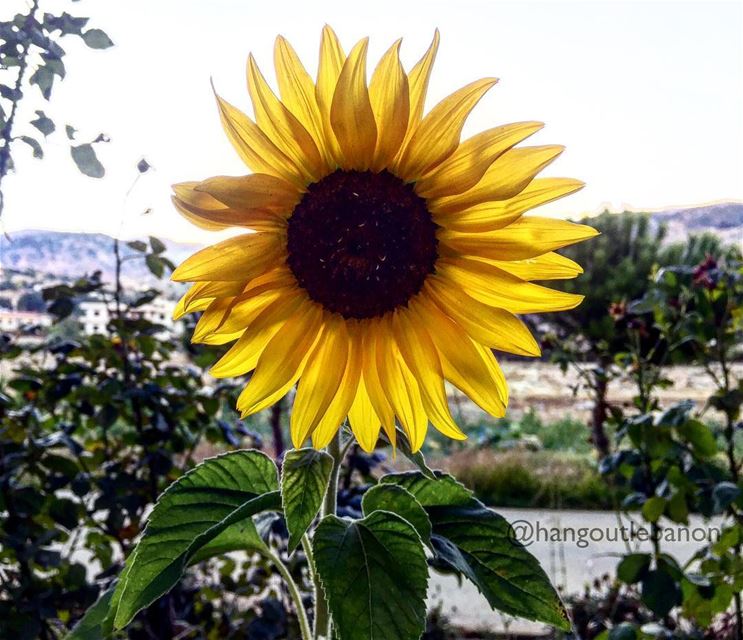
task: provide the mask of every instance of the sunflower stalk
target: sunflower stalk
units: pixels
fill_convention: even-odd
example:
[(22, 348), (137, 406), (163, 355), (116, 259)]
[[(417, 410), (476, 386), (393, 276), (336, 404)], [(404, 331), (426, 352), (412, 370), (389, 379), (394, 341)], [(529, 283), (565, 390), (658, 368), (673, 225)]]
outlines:
[[(341, 430), (339, 429), (326, 449), (333, 459), (333, 465), (321, 512), (321, 518), (330, 515), (335, 515), (337, 508), (337, 498), (338, 482), (343, 458), (347, 449), (341, 450)], [(315, 607), (314, 640), (328, 639), (332, 637), (332, 621), (329, 614), (328, 603), (318, 574), (315, 570), (313, 573), (314, 587)]]

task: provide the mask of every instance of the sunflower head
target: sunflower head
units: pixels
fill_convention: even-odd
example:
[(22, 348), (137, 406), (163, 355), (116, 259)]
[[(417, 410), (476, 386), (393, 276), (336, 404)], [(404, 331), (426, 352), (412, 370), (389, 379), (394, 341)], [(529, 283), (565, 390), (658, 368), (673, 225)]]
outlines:
[(449, 413), (445, 384), (447, 380), (493, 416), (503, 416), (508, 399), (507, 385), (492, 350), (539, 356), (538, 345), (517, 314), (567, 310), (579, 304), (581, 297), (546, 288), (531, 281), (576, 277), (582, 268), (554, 250), (595, 235), (593, 228), (554, 219), (523, 215), (530, 209), (578, 190), (583, 184), (573, 179), (536, 177), (563, 149), (558, 146), (516, 146), (543, 126), (533, 121), (496, 126), (461, 142), (460, 137), (466, 117), (496, 79), (476, 80), (448, 96), (424, 115), (427, 86), (439, 43), (438, 31), (428, 51), (408, 73), (399, 61), (400, 40), (389, 47), (367, 81), (367, 39), (362, 40), (346, 55), (332, 29), (324, 27), (317, 76), (314, 82), (287, 41), (279, 36), (274, 49), (280, 99), (268, 85), (251, 55), (247, 72), (253, 119), (217, 96), (218, 109), (228, 139), (253, 173), (238, 177), (218, 177), (174, 185), (174, 204), (185, 217), (205, 229), (243, 228), (246, 232), (200, 251), (179, 266), (172, 278), (194, 283), (177, 307), (176, 316), (201, 310), (192, 340), (212, 344), (235, 343), (210, 371), (219, 378), (253, 373), (237, 404), (244, 417), (270, 406), (298, 383), (291, 418), (293, 445), (300, 446), (310, 437), (317, 448), (326, 446), (346, 419), (363, 449), (373, 450), (381, 428), (394, 444), (398, 423), (416, 451), (422, 444), (429, 424), (451, 438), (466, 438)]

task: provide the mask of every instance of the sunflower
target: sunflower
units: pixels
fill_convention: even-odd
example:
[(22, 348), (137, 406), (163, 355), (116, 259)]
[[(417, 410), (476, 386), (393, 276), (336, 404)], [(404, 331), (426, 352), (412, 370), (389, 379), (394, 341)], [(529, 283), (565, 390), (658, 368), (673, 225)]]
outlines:
[(399, 59), (400, 40), (387, 49), (367, 83), (367, 39), (362, 39), (346, 56), (332, 28), (323, 28), (317, 78), (315, 83), (288, 42), (279, 36), (275, 45), (275, 63), (280, 99), (272, 90), (250, 55), (247, 66), (248, 87), (254, 110), (253, 120), (217, 95), (221, 123), (235, 150), (254, 173), (238, 177), (218, 177), (174, 185), (174, 204), (186, 218), (204, 229), (244, 228), (248, 231), (197, 252), (177, 268), (172, 279), (195, 283), (179, 302), (175, 316), (202, 310), (192, 338), (196, 343), (233, 344), (210, 370), (215, 377), (233, 377), (253, 372), (236, 405), (244, 417), (276, 403), (297, 383), (291, 418), (292, 443), (299, 448), (310, 436), (317, 449), (328, 445), (346, 418), (362, 449), (373, 450), (382, 428), (394, 444), (397, 421), (416, 451), (422, 446), (429, 424), (451, 439), (466, 438), (450, 414), (445, 386), (447, 380), (492, 416), (503, 416), (508, 400), (508, 386), (492, 350), (537, 357), (540, 348), (517, 314), (561, 311), (577, 306), (583, 297), (546, 288), (531, 281), (570, 278), (583, 272), (579, 265), (554, 251), (597, 234), (593, 228), (560, 220), (523, 215), (527, 210), (579, 190), (583, 183), (567, 178), (534, 178), (563, 151), (561, 146), (516, 146), (543, 126), (538, 122), (520, 122), (496, 127), (459, 142), (465, 118), (497, 79), (476, 80), (445, 98), (424, 115), (427, 86), (439, 43), (438, 31), (425, 55), (407, 74)]

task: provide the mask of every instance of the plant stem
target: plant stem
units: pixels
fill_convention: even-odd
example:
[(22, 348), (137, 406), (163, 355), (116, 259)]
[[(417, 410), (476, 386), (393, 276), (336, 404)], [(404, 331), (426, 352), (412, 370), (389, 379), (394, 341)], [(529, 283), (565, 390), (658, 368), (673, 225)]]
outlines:
[(288, 588), (291, 599), (297, 611), (297, 615), (300, 627), (302, 640), (312, 640), (312, 635), (306, 611), (302, 601), (302, 597), (299, 588), (287, 567), (280, 558), (274, 551), (270, 549), (264, 552), (266, 556), (275, 566), (286, 583)]
[[(327, 448), (328, 452), (334, 459), (326, 494), (324, 499), (321, 516), (335, 515), (337, 508), (337, 494), (339, 473), (345, 451), (341, 453), (340, 438), (340, 428)], [(317, 572), (314, 572), (315, 619), (314, 632), (314, 640), (319, 640), (323, 638), (331, 638), (332, 627), (327, 602)]]

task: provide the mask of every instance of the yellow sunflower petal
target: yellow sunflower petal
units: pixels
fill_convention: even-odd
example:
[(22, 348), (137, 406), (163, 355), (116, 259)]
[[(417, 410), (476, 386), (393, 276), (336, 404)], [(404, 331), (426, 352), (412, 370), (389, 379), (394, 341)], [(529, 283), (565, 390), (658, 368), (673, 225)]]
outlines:
[(360, 41), (351, 51), (342, 68), (332, 100), (330, 116), (330, 121), (344, 159), (344, 168), (362, 170), (368, 169), (372, 160), (377, 139), (377, 128), (366, 82), (366, 56), (368, 44), (368, 38)]
[(322, 122), (322, 129), (324, 133), (325, 146), (332, 159), (339, 163), (342, 159), (339, 145), (332, 128), (330, 116), (332, 103), (338, 80), (346, 58), (345, 54), (335, 33), (327, 24), (323, 29), (322, 36), (315, 94)]
[(472, 297), (488, 305), (505, 309), (514, 313), (537, 313), (566, 310), (574, 308), (583, 300), (583, 296), (557, 291), (524, 281), (490, 264), (472, 259), (460, 258), (453, 261), (441, 260), (437, 266), (437, 272), (450, 286), (462, 288)]
[(297, 309), (299, 302), (297, 296), (291, 297), (285, 296), (267, 300), (257, 297), (251, 301), (250, 315), (245, 317), (246, 327), (242, 335), (238, 340), (210, 369), (210, 374), (216, 378), (222, 378), (238, 376), (247, 373), (255, 368), (263, 351), (271, 340)]
[(282, 152), (261, 129), (258, 125), (235, 107), (215, 93), (219, 109), (220, 117), (225, 133), (240, 157), (250, 169), (257, 173), (262, 173), (277, 176), (303, 189), (304, 183), (300, 171), (293, 161)]
[(484, 232), (502, 228), (518, 219), (524, 212), (575, 192), (583, 187), (584, 183), (577, 180), (565, 178), (536, 178), (520, 193), (508, 199), (500, 201), (488, 202), (462, 210), (445, 212), (439, 211), (431, 213), (435, 222), (441, 226), (465, 232)]
[(331, 159), (325, 149), (322, 119), (315, 95), (315, 85), (293, 48), (283, 36), (278, 36), (275, 43), (274, 54), (274, 60), (277, 80), (282, 101), (311, 135), (315, 141), (320, 152), (328, 163)]
[(269, 270), (284, 250), (281, 235), (266, 232), (244, 234), (228, 239), (201, 250), (184, 261), (173, 273), (171, 278), (176, 281), (247, 281)]
[(362, 377), (359, 381), (355, 398), (349, 411), (348, 416), (350, 427), (362, 449), (368, 453), (373, 452), (379, 437), (379, 433), (381, 428), (381, 421), (375, 411), (365, 387), (364, 381)]
[(406, 133), (409, 114), (409, 95), (408, 80), (399, 58), (400, 39), (384, 54), (375, 70), (369, 86), (369, 95), (378, 131), (373, 161), (371, 167), (376, 172), (388, 167), (398, 151)]
[(455, 152), (441, 164), (416, 183), (416, 193), (426, 198), (433, 198), (459, 194), (476, 185), (493, 162), (506, 151), (541, 129), (544, 124), (537, 122), (521, 122), (494, 128), (476, 135), (461, 143)]
[(410, 108), (406, 134), (400, 150), (404, 149), (423, 117), (425, 103), (432, 67), (436, 57), (440, 40), (439, 30), (436, 28), (432, 42), (425, 54), (415, 65), (408, 76)]
[(424, 290), (438, 306), (440, 310), (457, 322), (472, 338), (484, 345), (497, 350), (527, 356), (539, 356), (541, 352), (540, 347), (525, 324), (517, 317), (508, 311), (481, 303), (458, 288), (449, 287), (436, 276), (432, 276), (425, 283)]
[(532, 281), (562, 279), (571, 279), (583, 273), (583, 268), (576, 262), (558, 253), (550, 252), (539, 256), (521, 261), (507, 261), (489, 260), (487, 261), (515, 276), (527, 281)]
[(433, 169), (453, 153), (457, 148), (466, 117), (489, 88), (498, 81), (493, 78), (485, 78), (472, 83), (455, 92), (437, 104), (419, 124), (402, 152), (400, 159), (395, 168), (397, 174), (406, 181), (414, 181)]
[(234, 297), (225, 297), (223, 298), (215, 298), (204, 311), (196, 324), (192, 335), (191, 342), (196, 343), (204, 342), (206, 337), (213, 333), (222, 323), (235, 299)]
[(419, 297), (420, 303), (430, 335), (437, 347), (445, 378), (457, 387), (485, 411), (496, 417), (503, 416), (508, 400), (508, 391), (506, 381), (491, 352), (471, 340), (467, 335), (466, 331), (423, 297)]
[(264, 78), (251, 54), (248, 59), (247, 74), (249, 92), (252, 100), (257, 124), (283, 153), (292, 160), (306, 180), (310, 182), (315, 181), (328, 173), (328, 167), (322, 158), (312, 137), (305, 128), (275, 95)]
[(379, 319), (373, 319), (364, 323), (364, 327), (362, 343), (362, 374), (364, 385), (373, 408), (390, 440), (394, 445), (396, 438), (394, 412), (385, 395), (383, 386), (380, 379), (377, 363), (377, 344), (379, 329)]
[(335, 314), (326, 313), (321, 337), (308, 361), (298, 385), (291, 415), (290, 428), (292, 440), (295, 447), (299, 448), (314, 431), (338, 392), (346, 370), (350, 348), (350, 339), (343, 319)]
[(427, 331), (417, 316), (411, 317), (410, 312), (403, 309), (394, 315), (393, 326), (397, 344), (408, 367), (418, 383), (424, 408), (432, 425), (443, 434), (453, 439), (462, 440), (467, 437), (460, 429), (452, 417), (448, 404), (445, 388), (443, 373), (437, 350)]
[(197, 310), (202, 310), (206, 307), (196, 308), (203, 303), (209, 303), (216, 298), (236, 296), (242, 291), (246, 283), (238, 281), (222, 282), (211, 282), (207, 281), (197, 283), (190, 287), (186, 294), (181, 297), (174, 310), (172, 316), (175, 321), (187, 314)]
[(351, 326), (350, 331), (351, 338), (349, 355), (344, 374), (338, 391), (312, 434), (312, 443), (315, 448), (323, 448), (327, 446), (335, 435), (350, 411), (354, 399), (356, 395), (361, 372), (360, 343), (357, 335)]
[(454, 230), (444, 229), (439, 231), (437, 237), (440, 243), (455, 253), (494, 260), (522, 260), (534, 257), (598, 235), (598, 231), (591, 227), (559, 219), (533, 216), (523, 217), (506, 227), (495, 231), (467, 234)]
[(288, 391), (300, 377), (306, 362), (317, 340), (321, 325), (322, 311), (318, 305), (308, 305), (307, 311), (301, 315), (296, 315), (286, 322), (267, 344), (259, 359), (255, 370), (248, 384), (238, 398), (237, 407), (243, 417), (257, 412), (271, 405)]
[(414, 452), (419, 450), (425, 438), (428, 420), (423, 404), (418, 383), (405, 363), (401, 354), (395, 343), (393, 335), (386, 318), (382, 318), (379, 327), (379, 333), (377, 343), (377, 363), (380, 379), (384, 387), (385, 394), (410, 442), (411, 447)]
[(227, 207), (238, 211), (245, 210), (259, 210), (289, 215), (302, 196), (294, 185), (274, 176), (258, 173), (249, 175), (236, 177), (226, 176), (219, 176), (207, 179), (195, 185), (193, 189), (197, 192), (206, 193)]
[(539, 172), (561, 154), (565, 147), (556, 145), (534, 147), (518, 147), (505, 152), (490, 166), (476, 186), (458, 195), (428, 199), (429, 210), (436, 213), (458, 211), (490, 201), (511, 198), (520, 193)]

